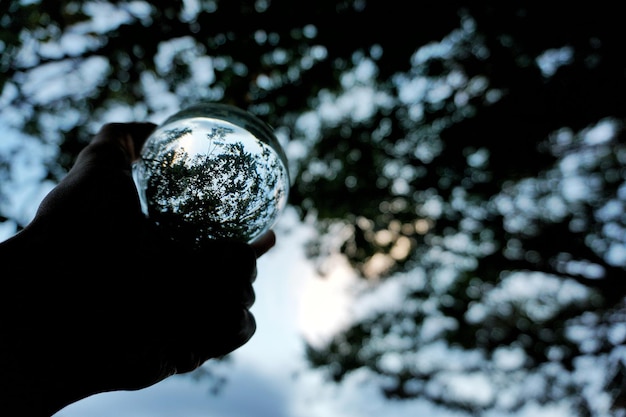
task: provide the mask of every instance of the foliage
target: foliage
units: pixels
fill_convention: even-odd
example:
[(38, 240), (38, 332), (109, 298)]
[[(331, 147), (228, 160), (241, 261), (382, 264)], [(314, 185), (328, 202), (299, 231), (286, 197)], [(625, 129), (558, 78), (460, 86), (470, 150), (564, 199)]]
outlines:
[[(322, 233), (308, 248), (322, 273), (333, 267), (329, 255), (340, 251), (364, 280), (366, 290), (357, 303), (370, 303), (390, 288), (402, 295), (402, 303), (376, 305), (325, 347), (309, 346), (309, 360), (336, 381), (346, 381), (357, 369), (370, 371), (390, 399), (427, 398), (435, 404), (472, 415), (513, 412), (529, 404), (564, 405), (571, 415), (610, 415), (622, 406), (626, 331), (624, 298), (626, 173), (624, 31), (618, 7), (607, 4), (521, 4), (506, 2), (438, 2), (419, 4), (373, 0), (313, 1), (84, 2), (68, 1), (27, 5), (9, 0), (0, 20), (2, 129), (7, 132), (0, 159), (0, 220), (22, 227), (24, 220), (12, 207), (11, 186), (19, 180), (13, 168), (36, 140), (45, 148), (46, 171), (33, 178), (41, 183), (61, 177), (95, 127), (122, 114), (139, 119), (169, 115), (185, 104), (202, 100), (229, 102), (253, 112), (275, 127), (289, 154), (293, 179), (289, 202), (306, 218), (314, 217)], [(466, 386), (482, 386), (481, 396), (467, 396)]]

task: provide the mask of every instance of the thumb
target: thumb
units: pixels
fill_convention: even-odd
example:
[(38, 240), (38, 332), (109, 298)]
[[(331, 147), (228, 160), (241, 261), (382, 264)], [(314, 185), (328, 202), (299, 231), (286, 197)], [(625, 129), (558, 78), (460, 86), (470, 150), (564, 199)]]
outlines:
[(111, 123), (103, 125), (92, 141), (92, 144), (99, 144), (106, 143), (115, 145), (121, 148), (128, 157), (131, 163), (139, 158), (140, 152), (143, 145), (149, 136), (155, 129), (158, 125), (148, 122), (130, 122), (128, 123)]

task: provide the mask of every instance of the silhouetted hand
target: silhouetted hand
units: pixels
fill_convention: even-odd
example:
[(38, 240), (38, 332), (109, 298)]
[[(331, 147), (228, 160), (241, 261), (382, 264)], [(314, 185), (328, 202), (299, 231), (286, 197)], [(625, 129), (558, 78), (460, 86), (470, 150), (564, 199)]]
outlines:
[(270, 231), (252, 244), (227, 241), (212, 241), (198, 249), (184, 247), (170, 240), (143, 215), (131, 173), (131, 164), (138, 156), (142, 144), (156, 126), (149, 123), (116, 123), (105, 125), (79, 155), (72, 169), (42, 202), (34, 219), (25, 229), (0, 245), (4, 301), (0, 310), (0, 415), (49, 416), (69, 404), (96, 393), (115, 390), (133, 390), (150, 386), (173, 374), (193, 371), (208, 359), (226, 355), (246, 343), (256, 330), (255, 320), (249, 310), (254, 300), (253, 282), (256, 277), (256, 259), (274, 245), (275, 235)]

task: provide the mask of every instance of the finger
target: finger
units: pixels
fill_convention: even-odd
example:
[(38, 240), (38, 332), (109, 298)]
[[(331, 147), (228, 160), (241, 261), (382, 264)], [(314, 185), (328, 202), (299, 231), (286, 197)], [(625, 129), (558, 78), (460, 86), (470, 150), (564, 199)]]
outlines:
[(254, 240), (251, 244), (256, 254), (257, 259), (258, 258), (267, 252), (275, 245), (276, 241), (276, 236), (273, 230), (270, 230)]
[(178, 374), (190, 372), (196, 369), (209, 359), (222, 357), (232, 352), (247, 343), (256, 331), (256, 320), (250, 311), (244, 309), (236, 312), (232, 311), (225, 312), (226, 321), (216, 321), (214, 325), (206, 324), (176, 335), (166, 342), (163, 352), (166, 367)]
[(224, 321), (217, 322), (212, 326), (203, 328), (204, 333), (200, 334), (196, 331), (197, 342), (195, 351), (196, 355), (204, 360), (211, 358), (221, 357), (232, 352), (247, 343), (256, 332), (257, 328), (256, 320), (253, 314), (247, 309), (240, 309), (237, 311), (229, 309), (223, 312)]

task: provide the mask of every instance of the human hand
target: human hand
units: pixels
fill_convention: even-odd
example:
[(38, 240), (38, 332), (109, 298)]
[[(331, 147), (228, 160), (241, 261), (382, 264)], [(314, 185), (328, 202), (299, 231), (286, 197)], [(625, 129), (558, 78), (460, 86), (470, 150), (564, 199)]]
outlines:
[[(181, 247), (161, 234), (142, 214), (131, 172), (131, 164), (138, 156), (142, 144), (156, 126), (149, 123), (116, 123), (105, 125), (81, 152), (69, 173), (43, 201), (33, 221), (14, 237), (0, 244), (0, 257), (6, 268), (15, 305), (32, 308), (43, 313), (33, 318), (18, 314), (8, 306), (2, 306), (2, 315), (17, 319), (0, 324), (3, 340), (14, 340), (19, 349), (6, 344), (0, 354), (19, 356), (20, 374), (39, 372), (42, 376), (33, 392), (40, 392), (41, 413), (34, 412), (28, 415), (50, 415), (70, 403), (95, 393), (116, 390), (134, 390), (149, 386), (173, 374), (192, 371), (209, 359), (230, 353), (248, 341), (257, 328), (250, 310), (254, 300), (253, 282), (256, 277), (256, 260), (275, 244), (275, 235), (270, 231), (252, 244), (213, 240), (197, 250)], [(46, 361), (37, 361), (43, 352)]]

